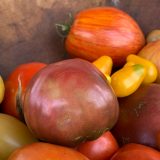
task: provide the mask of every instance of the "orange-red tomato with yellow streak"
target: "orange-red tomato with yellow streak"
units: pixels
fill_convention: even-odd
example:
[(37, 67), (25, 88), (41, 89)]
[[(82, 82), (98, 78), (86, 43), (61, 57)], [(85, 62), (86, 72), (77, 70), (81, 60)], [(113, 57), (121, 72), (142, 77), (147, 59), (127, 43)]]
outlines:
[(105, 55), (110, 56), (113, 60), (114, 66), (122, 66), (125, 62), (127, 55), (131, 54), (135, 54), (144, 46), (145, 42), (144, 34), (142, 32), (139, 26), (133, 18), (126, 13), (116, 8), (110, 7), (98, 7), (96, 8), (92, 8), (83, 10), (76, 15), (65, 42), (65, 47), (67, 51), (70, 55), (74, 57), (78, 57), (92, 61), (96, 60), (99, 57)]
[(34, 75), (40, 70), (47, 65), (45, 63), (37, 62), (31, 62), (29, 63), (22, 64), (16, 67), (11, 73), (8, 77), (5, 82), (5, 92), (4, 99), (2, 105), (2, 112), (13, 116), (20, 119), (20, 116), (17, 109), (16, 102), (16, 98), (18, 90), (19, 82), (18, 84), (18, 80), (19, 78), (21, 82), (22, 92), (22, 98), (23, 98), (26, 88), (28, 84)]

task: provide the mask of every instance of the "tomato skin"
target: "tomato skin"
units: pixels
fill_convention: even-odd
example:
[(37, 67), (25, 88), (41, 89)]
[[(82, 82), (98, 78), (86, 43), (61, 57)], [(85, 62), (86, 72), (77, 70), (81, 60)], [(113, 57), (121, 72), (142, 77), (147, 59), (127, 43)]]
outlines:
[(5, 83), (5, 92), (4, 99), (2, 105), (2, 112), (8, 114), (9, 114), (15, 117), (20, 119), (19, 112), (18, 114), (16, 103), (16, 97), (18, 89), (18, 77), (20, 78), (22, 87), (22, 99), (24, 95), (24, 93), (28, 84), (34, 75), (41, 69), (47, 65), (45, 63), (37, 62), (29, 62), (31, 63), (27, 63), (19, 65), (18, 67), (13, 70), (13, 71), (6, 80)]
[(112, 135), (110, 131), (105, 132), (102, 136), (101, 136), (97, 139), (92, 141), (88, 141), (80, 144), (77, 148), (77, 150), (83, 154), (87, 157), (92, 160), (109, 160), (113, 154), (117, 151), (119, 147), (117, 142), (113, 135)]
[(33, 143), (24, 147), (20, 148), (11, 154), (8, 160), (90, 160), (82, 154), (75, 150), (70, 148), (65, 147), (52, 144), (40, 142), (36, 143)]
[(1, 76), (0, 74), (0, 102), (1, 104), (4, 98), (5, 88), (3, 78)]
[(19, 120), (12, 116), (6, 114), (0, 113), (0, 160), (6, 160), (12, 152), (16, 150), (18, 148), (28, 144), (33, 143), (38, 141), (31, 133), (25, 124), (23, 123)]
[(111, 77), (111, 85), (113, 89), (114, 90), (117, 97), (125, 97), (130, 95), (134, 93), (140, 86), (144, 80), (146, 75), (146, 70), (144, 66), (140, 64), (135, 64), (133, 65), (124, 67), (113, 73)]
[(135, 54), (143, 47), (145, 43), (145, 39), (143, 34), (137, 23), (132, 19), (129, 15), (122, 11), (113, 7), (96, 7), (84, 10), (83, 10), (77, 14), (65, 42), (65, 47), (68, 53), (73, 57), (77, 57), (92, 61), (96, 60), (99, 57), (105, 55), (109, 56), (113, 59), (113, 63), (116, 67), (120, 67), (125, 63), (125, 59), (127, 55), (131, 54)]
[(122, 147), (112, 156), (111, 160), (160, 160), (160, 153), (159, 151), (147, 146), (139, 144), (132, 143), (128, 143), (130, 144), (127, 144)]
[[(23, 105), (25, 121), (28, 126), (34, 134), (35, 136), (44, 141), (56, 144), (74, 147), (82, 142), (95, 139), (100, 136), (103, 132), (112, 128), (116, 122), (118, 118), (119, 112), (119, 105), (116, 97), (110, 85), (107, 81), (104, 75), (91, 63), (87, 61), (82, 59), (77, 58), (75, 59), (69, 59), (49, 65), (39, 72), (34, 78), (29, 85), (26, 92), (24, 101)], [(96, 121), (98, 125), (94, 125)]]

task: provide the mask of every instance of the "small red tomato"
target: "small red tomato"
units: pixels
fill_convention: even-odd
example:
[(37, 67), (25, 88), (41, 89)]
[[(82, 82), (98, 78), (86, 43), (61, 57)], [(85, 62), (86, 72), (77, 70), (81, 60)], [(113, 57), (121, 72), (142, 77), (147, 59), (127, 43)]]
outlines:
[(129, 144), (127, 144), (122, 147), (114, 154), (110, 160), (160, 160), (160, 152), (157, 150), (147, 146), (139, 144), (131, 143)]
[(28, 84), (34, 75), (40, 70), (47, 65), (45, 63), (37, 62), (32, 62), (30, 63), (22, 64), (18, 66), (18, 67), (13, 70), (5, 82), (5, 92), (4, 99), (2, 105), (2, 112), (9, 114), (15, 117), (20, 119), (20, 116), (18, 111), (16, 102), (16, 98), (18, 91), (19, 84), (18, 79), (20, 79), (21, 83), (22, 95), (21, 95), (23, 99), (24, 93)]
[(112, 135), (110, 131), (105, 132), (102, 136), (101, 136), (97, 139), (92, 141), (88, 141), (80, 144), (77, 149), (80, 152), (90, 159), (93, 160), (109, 160), (110, 157), (117, 151), (119, 147), (117, 142), (113, 135)]
[(66, 147), (56, 145), (47, 143), (37, 142), (38, 143), (33, 143), (29, 145), (27, 145), (18, 149), (11, 154), (8, 160), (90, 160), (82, 154), (73, 149)]

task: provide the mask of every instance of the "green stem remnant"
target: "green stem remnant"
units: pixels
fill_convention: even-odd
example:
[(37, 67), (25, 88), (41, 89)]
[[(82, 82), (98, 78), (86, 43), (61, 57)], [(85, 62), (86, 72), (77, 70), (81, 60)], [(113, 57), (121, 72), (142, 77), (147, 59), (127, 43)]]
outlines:
[(65, 23), (61, 24), (55, 24), (56, 30), (59, 35), (60, 36), (64, 38), (67, 36), (70, 30), (71, 26), (73, 22), (73, 17), (71, 13), (69, 13), (68, 17), (69, 15), (69, 21)]

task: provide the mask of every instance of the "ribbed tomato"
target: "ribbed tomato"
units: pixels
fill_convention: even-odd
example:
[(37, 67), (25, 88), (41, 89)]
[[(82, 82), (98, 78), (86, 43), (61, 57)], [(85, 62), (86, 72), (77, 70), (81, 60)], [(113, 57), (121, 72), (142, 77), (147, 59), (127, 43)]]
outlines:
[(95, 139), (101, 135), (104, 131), (109, 130), (114, 126), (118, 118), (119, 112), (119, 106), (117, 98), (114, 93), (110, 85), (107, 81), (105, 76), (92, 64), (85, 60), (77, 58), (73, 59), (69, 59), (61, 61), (56, 63), (50, 64), (39, 72), (32, 80), (29, 85), (26, 92), (24, 100), (23, 107), (24, 115), (26, 123), (36, 137), (44, 141), (56, 144), (68, 146), (75, 146), (87, 140), (91, 140)]
[(112, 58), (115, 66), (121, 66), (125, 61), (126, 56), (130, 54), (135, 54), (144, 46), (145, 42), (144, 36), (139, 26), (135, 20), (130, 16), (126, 13), (121, 10), (111, 7), (99, 7), (93, 8), (83, 10), (77, 14), (70, 29), (70, 30), (65, 42), (65, 47), (67, 51), (71, 56), (83, 58), (92, 61), (103, 55), (107, 55)]

